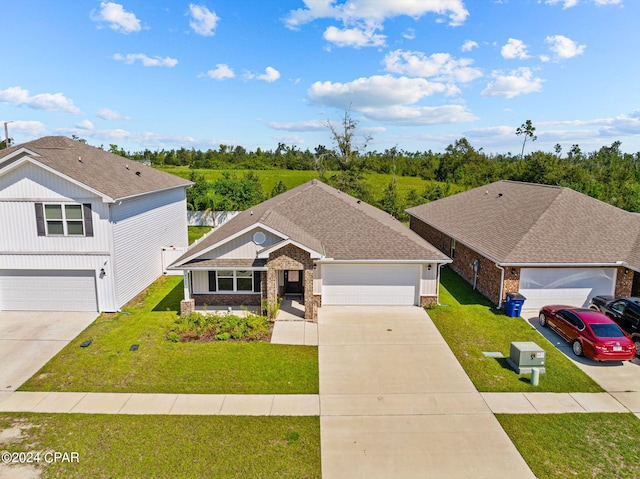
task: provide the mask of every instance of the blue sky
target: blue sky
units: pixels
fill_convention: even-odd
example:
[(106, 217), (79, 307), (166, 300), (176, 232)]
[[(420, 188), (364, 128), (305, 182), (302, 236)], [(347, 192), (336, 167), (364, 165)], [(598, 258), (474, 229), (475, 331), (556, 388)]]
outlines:
[(475, 147), (490, 153), (520, 152), (521, 143), (514, 130), (528, 119), (532, 120), (539, 140), (531, 148), (550, 151), (559, 143), (566, 153), (574, 143), (587, 152), (620, 140), (624, 151), (640, 152), (639, 38), (640, 2), (633, 0), (240, 0), (194, 2), (159, 0), (77, 1), (23, 0), (3, 3), (2, 9), (0, 85), (0, 122), (9, 121), (9, 134), (17, 143), (48, 135), (76, 135), (97, 146), (115, 144), (128, 150), (179, 148), (216, 149), (222, 144), (274, 150), (280, 142), (303, 149), (332, 144), (326, 122), (337, 124), (347, 108), (358, 122), (358, 133), (373, 137), (368, 149), (381, 151), (394, 146), (408, 151), (441, 150), (463, 136)]

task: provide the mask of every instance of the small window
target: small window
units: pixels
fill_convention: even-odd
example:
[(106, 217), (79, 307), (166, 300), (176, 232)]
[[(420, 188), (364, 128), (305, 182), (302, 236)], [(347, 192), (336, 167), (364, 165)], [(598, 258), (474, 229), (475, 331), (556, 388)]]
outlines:
[(251, 292), (253, 289), (253, 271), (236, 271), (236, 279), (237, 291), (246, 291)]
[(82, 205), (70, 204), (65, 205), (57, 204), (44, 204), (44, 214), (46, 225), (46, 229), (47, 235), (54, 236), (59, 235), (80, 236), (84, 236), (84, 222)]
[(222, 270), (217, 272), (218, 287), (218, 291), (234, 291), (234, 271), (230, 270)]

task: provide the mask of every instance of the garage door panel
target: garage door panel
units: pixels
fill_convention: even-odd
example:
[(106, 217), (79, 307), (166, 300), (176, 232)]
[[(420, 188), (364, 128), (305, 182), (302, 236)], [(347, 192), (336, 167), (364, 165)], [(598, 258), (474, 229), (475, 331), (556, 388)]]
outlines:
[(94, 271), (36, 271), (18, 270), (16, 271), (0, 271), (0, 310), (67, 311), (97, 311), (95, 276)]
[(555, 304), (563, 304), (578, 307), (586, 307), (593, 296), (604, 294), (608, 295), (613, 294), (615, 287), (616, 270), (612, 268), (522, 268), (520, 278), (520, 293), (527, 298), (524, 306), (528, 308), (539, 308), (546, 305)]
[(419, 265), (392, 265), (350, 264), (338, 264), (336, 265), (323, 265), (322, 274), (323, 285), (322, 294), (322, 302), (326, 305), (411, 305), (416, 304), (419, 276)]

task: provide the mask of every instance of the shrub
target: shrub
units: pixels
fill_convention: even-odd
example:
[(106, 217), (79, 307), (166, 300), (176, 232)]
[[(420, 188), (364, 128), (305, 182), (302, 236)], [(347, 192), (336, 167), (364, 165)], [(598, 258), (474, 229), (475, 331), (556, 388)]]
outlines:
[(271, 326), (267, 317), (250, 313), (243, 317), (233, 315), (203, 314), (195, 312), (177, 318), (172, 329), (167, 334), (166, 338), (170, 341), (185, 341), (200, 340), (205, 341), (213, 339), (226, 341), (230, 339), (252, 341), (265, 339), (269, 334)]

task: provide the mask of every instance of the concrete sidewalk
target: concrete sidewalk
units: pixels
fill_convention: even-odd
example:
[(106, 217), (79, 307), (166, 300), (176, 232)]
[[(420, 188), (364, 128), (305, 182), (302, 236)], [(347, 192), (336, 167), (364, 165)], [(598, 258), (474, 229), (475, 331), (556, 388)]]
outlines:
[(199, 415), (279, 416), (319, 416), (319, 395), (231, 395), (185, 394), (96, 393), (68, 392), (0, 392), (0, 412), (76, 413), (99, 414)]

